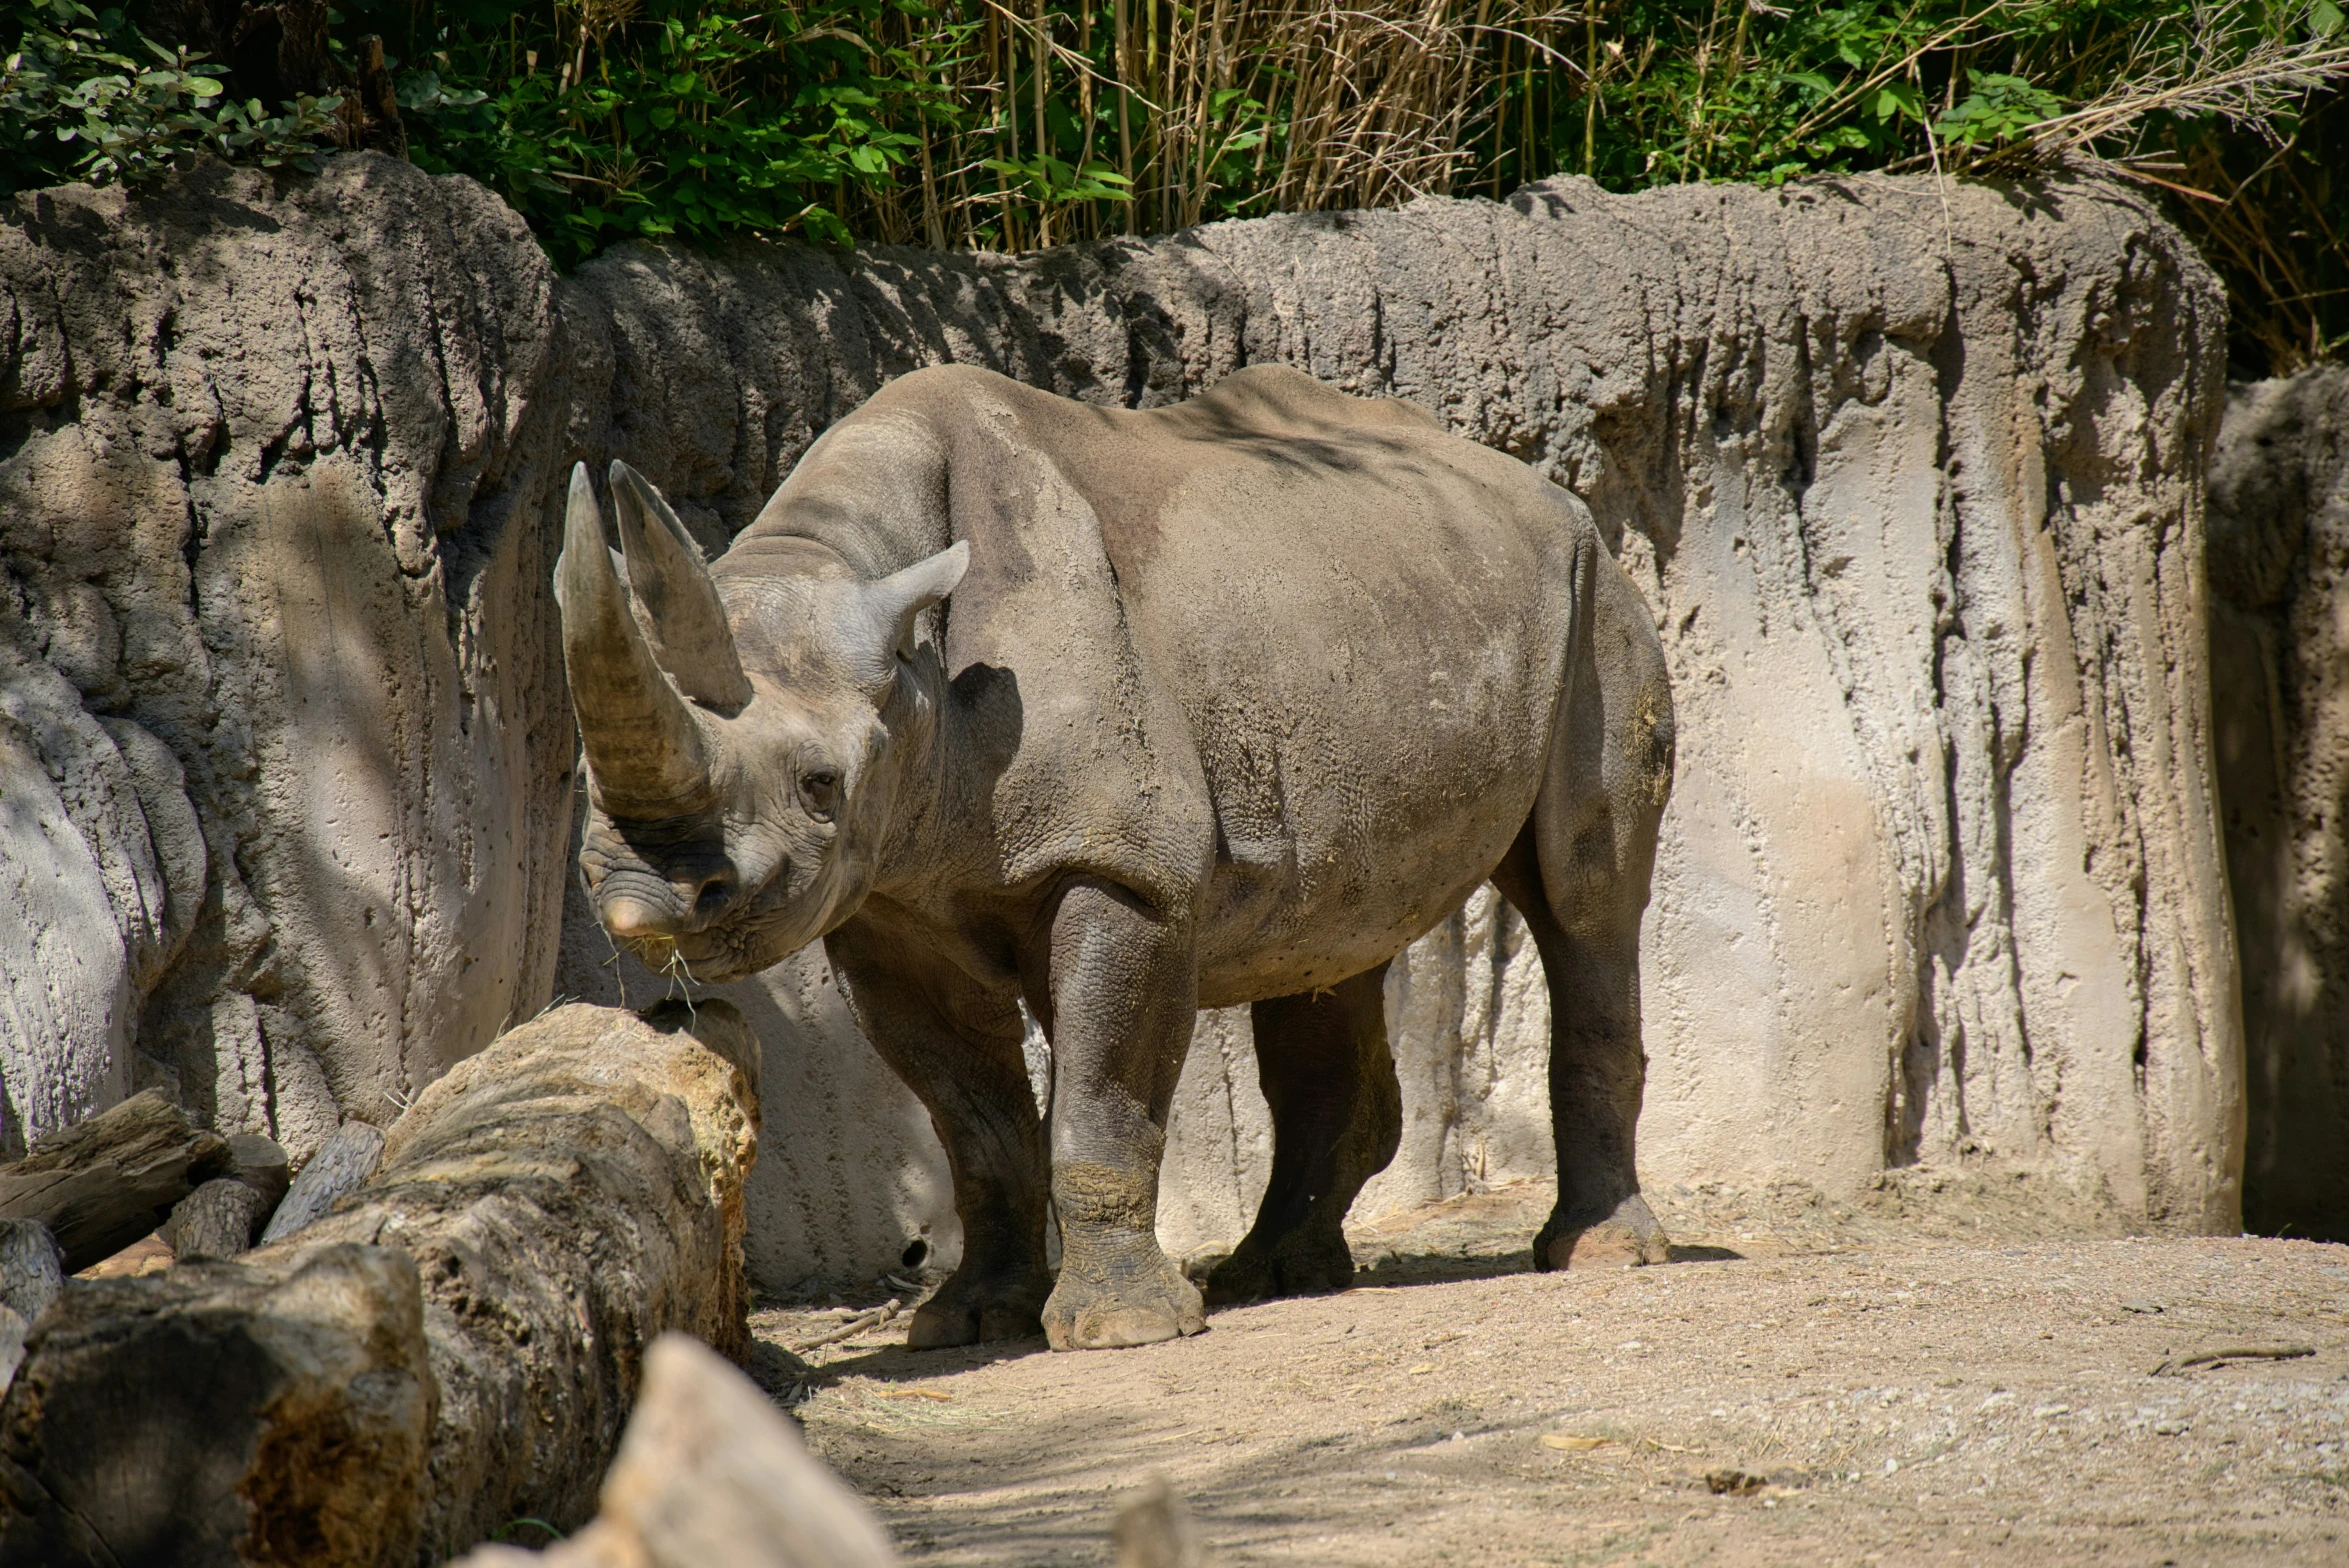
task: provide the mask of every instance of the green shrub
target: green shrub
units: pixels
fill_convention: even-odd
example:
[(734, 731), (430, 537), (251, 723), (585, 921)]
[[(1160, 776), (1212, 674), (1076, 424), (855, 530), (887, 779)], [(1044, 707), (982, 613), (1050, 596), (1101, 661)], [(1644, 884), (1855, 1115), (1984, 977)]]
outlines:
[(5, 144), (4, 176), (11, 190), (80, 178), (100, 183), (146, 178), (206, 153), (254, 165), (312, 167), (328, 140), (339, 98), (306, 96), (277, 106), (235, 99), (224, 91), (225, 68), (141, 37), (118, 9), (95, 13), (75, 0), (51, 0), (45, 4), (7, 7), (19, 41), (0, 72), (0, 142)]

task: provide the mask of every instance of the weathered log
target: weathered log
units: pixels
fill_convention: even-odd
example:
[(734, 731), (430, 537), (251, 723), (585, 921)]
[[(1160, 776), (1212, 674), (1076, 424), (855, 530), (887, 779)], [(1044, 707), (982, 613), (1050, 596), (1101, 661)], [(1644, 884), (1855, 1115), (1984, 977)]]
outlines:
[(503, 1546), (481, 1547), (452, 1568), (852, 1568), (886, 1568), (898, 1561), (885, 1532), (868, 1507), (810, 1453), (792, 1425), (749, 1379), (696, 1340), (668, 1333), (648, 1353), (642, 1396), (602, 1490), (600, 1513), (590, 1526), (541, 1554)]
[(57, 1300), (63, 1289), (62, 1253), (44, 1224), (32, 1219), (0, 1219), (0, 1393), (4, 1393), (21, 1363), (32, 1322)]
[(337, 1201), (361, 1187), (378, 1170), (385, 1143), (385, 1133), (364, 1121), (346, 1121), (293, 1180), (261, 1238), (264, 1245), (283, 1240), (327, 1215)]
[(0, 1304), (9, 1307), (30, 1323), (57, 1299), (63, 1288), (63, 1254), (47, 1227), (36, 1219), (0, 1219)]
[(413, 1564), (416, 1554), (432, 1396), (415, 1262), (390, 1247), (315, 1246), (259, 1266), (206, 1262), (140, 1278), (74, 1282), (36, 1330), (0, 1415), (0, 1561), (49, 1564)]
[(163, 1229), (163, 1238), (182, 1263), (199, 1258), (226, 1260), (241, 1256), (254, 1245), (254, 1234), (265, 1214), (261, 1193), (233, 1177), (220, 1177), (204, 1183), (175, 1206)]
[(0, 1304), (0, 1393), (4, 1393), (22, 1362), (30, 1326), (26, 1319), (12, 1308)]
[(156, 1229), (195, 1186), (227, 1170), (233, 1157), (226, 1139), (191, 1126), (182, 1112), (160, 1093), (151, 1089), (39, 1142), (25, 1159), (0, 1169), (0, 1217), (41, 1220), (62, 1248), (68, 1273), (85, 1269)]
[(377, 1176), (337, 1212), (236, 1262), (191, 1263), (152, 1278), (71, 1283), (28, 1342), (26, 1360), (0, 1409), (0, 1562), (400, 1568), (466, 1548), (518, 1516), (574, 1525), (589, 1516), (654, 1336), (674, 1327), (739, 1353), (748, 1343), (741, 1251), (744, 1177), (756, 1149), (755, 1043), (732, 1007), (667, 1004), (644, 1019), (613, 1009), (567, 1006), (508, 1035), (428, 1088), (388, 1134)]

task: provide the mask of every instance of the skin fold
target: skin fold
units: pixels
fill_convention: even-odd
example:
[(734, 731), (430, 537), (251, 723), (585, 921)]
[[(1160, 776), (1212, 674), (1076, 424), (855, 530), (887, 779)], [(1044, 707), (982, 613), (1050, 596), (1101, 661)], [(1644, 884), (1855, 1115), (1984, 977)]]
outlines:
[[(1199, 1007), (1248, 1004), (1275, 1133), (1274, 1171), (1253, 1229), (1206, 1286), (1214, 1302), (1345, 1288), (1354, 1272), (1340, 1229), (1348, 1204), (1397, 1149), (1401, 1108), (1381, 1004), (1386, 963), (1489, 877), (1525, 918), (1549, 976), (1559, 1204), (1534, 1243), (1540, 1267), (1662, 1261), (1666, 1242), (1638, 1192), (1633, 1139), (1643, 1086), (1636, 943), (1672, 768), (1672, 701), (1650, 613), (1573, 496), (1401, 402), (1350, 398), (1286, 368), (1251, 367), (1183, 406), (1139, 412), (1083, 406), (965, 366), (906, 375), (826, 432), (728, 552), (708, 568), (649, 483), (614, 464), (615, 553), (584, 470), (575, 476), (557, 588), (590, 788), (581, 873), (608, 929), (654, 967), (708, 982), (743, 977), (820, 938), (868, 1037), (928, 1107), (951, 1163), (965, 1258), (911, 1325), (917, 1347), (1045, 1332), (1056, 1349), (1141, 1345), (1201, 1328), (1205, 1303), (1155, 1241), (1156, 1194), (1169, 1105)], [(1021, 1052), (1023, 1004), (1052, 1042), (1050, 1116), (1039, 1116)], [(1048, 1211), (1062, 1227), (1058, 1277), (1044, 1263)]]

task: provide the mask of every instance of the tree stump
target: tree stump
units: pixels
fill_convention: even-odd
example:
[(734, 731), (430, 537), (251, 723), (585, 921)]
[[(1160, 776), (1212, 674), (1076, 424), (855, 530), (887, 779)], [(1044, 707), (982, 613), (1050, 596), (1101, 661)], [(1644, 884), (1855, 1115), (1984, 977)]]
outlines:
[(655, 1335), (675, 1328), (738, 1355), (749, 1343), (741, 1255), (744, 1181), (756, 1150), (756, 1040), (731, 1006), (669, 1003), (642, 1018), (613, 1009), (565, 1006), (502, 1038), (429, 1087), (386, 1136), (380, 1170), (341, 1210), (237, 1262), (191, 1263), (150, 1278), (74, 1282), (35, 1330), (0, 1412), (0, 1562), (404, 1568), (467, 1548), (518, 1516), (574, 1525), (589, 1516)]

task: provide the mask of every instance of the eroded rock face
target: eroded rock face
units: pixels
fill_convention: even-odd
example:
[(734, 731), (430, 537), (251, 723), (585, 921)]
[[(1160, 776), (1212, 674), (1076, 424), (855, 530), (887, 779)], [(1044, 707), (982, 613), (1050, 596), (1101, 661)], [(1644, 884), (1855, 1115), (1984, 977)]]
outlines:
[[(567, 464), (623, 457), (661, 485), (712, 554), (753, 515), (814, 436), (896, 374), (946, 360), (983, 364), (1073, 397), (1150, 406), (1191, 396), (1243, 363), (1284, 361), (1351, 391), (1408, 397), (1583, 494), (1658, 613), (1680, 708), (1680, 770), (1646, 931), (1647, 1179), (1801, 1180), (1847, 1190), (1888, 1164), (1990, 1158), (2040, 1168), (2150, 1223), (2233, 1228), (2243, 1147), (2237, 981), (2218, 838), (2203, 641), (2203, 457), (2220, 412), (2220, 297), (2184, 243), (2132, 194), (2087, 182), (2020, 191), (1897, 180), (1610, 195), (1561, 179), (1500, 203), (1427, 200), (1388, 214), (1282, 217), (1015, 258), (742, 246), (718, 255), (623, 248), (557, 283), (515, 219), (474, 187), (356, 156), (311, 183), (207, 173), (145, 199), (72, 190), (26, 198), (0, 230), (0, 281), (13, 313), (0, 396), (0, 690), (0, 1060), (16, 1127), (67, 1119), (160, 1076), (225, 1129), (269, 1130), (303, 1156), (349, 1111), (373, 1120), (549, 996), (567, 856), (571, 738), (546, 584)], [(732, 990), (767, 1043), (771, 1150), (751, 1195), (753, 1266), (765, 1280), (875, 1273), (918, 1237), (953, 1257), (943, 1164), (920, 1112), (857, 1040), (815, 954)], [(1485, 896), (1398, 964), (1389, 986), (1406, 1095), (1404, 1149), (1365, 1210), (1544, 1169), (1545, 1004), (1512, 919)], [(1267, 1160), (1243, 1014), (1205, 1018), (1180, 1097), (1164, 1210), (1178, 1248), (1236, 1235)], [(575, 925), (561, 991), (617, 1000), (609, 946)]]
[(547, 404), (555, 279), (518, 218), (477, 187), (375, 158), (347, 158), (312, 182), (208, 170), (143, 196), (73, 187), (18, 198), (0, 225), (0, 841), (0, 1073), (8, 1092), (0, 1152), (159, 1081), (222, 1130), (268, 1132), (305, 1158), (349, 1112), (386, 1125), (408, 1095), (544, 1003), (552, 971), (571, 742), (545, 584), (553, 547), (540, 523), (563, 411)]
[(2250, 1126), (2245, 1222), (2259, 1231), (2349, 1241), (2349, 373), (2331, 369), (2233, 389), (2213, 468), (2211, 491), (2212, 670), (2228, 861), (2243, 967)]

